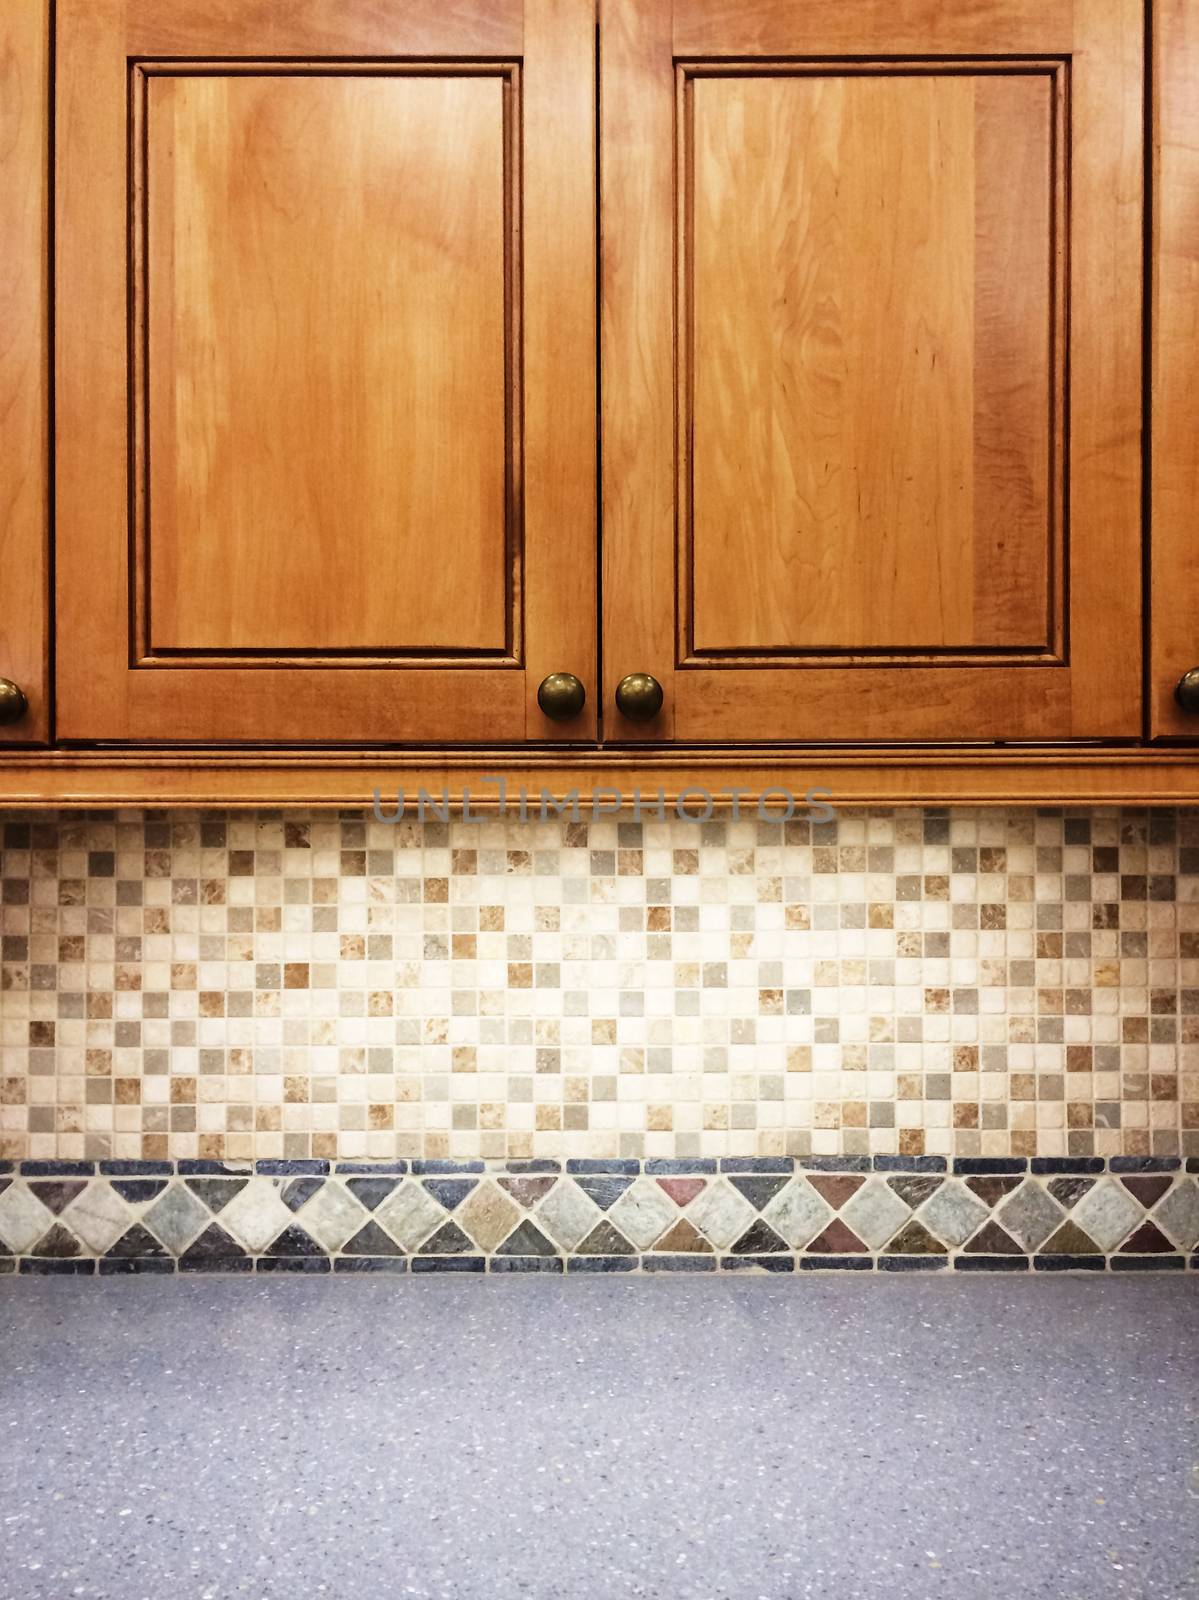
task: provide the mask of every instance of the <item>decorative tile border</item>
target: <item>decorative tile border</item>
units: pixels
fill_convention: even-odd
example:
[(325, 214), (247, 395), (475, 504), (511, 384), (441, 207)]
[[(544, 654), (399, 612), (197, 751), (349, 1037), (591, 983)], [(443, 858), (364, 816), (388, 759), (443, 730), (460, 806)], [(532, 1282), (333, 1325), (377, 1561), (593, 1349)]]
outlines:
[(877, 1270), (1090, 1271), (1195, 1270), (1199, 1260), (1199, 1158), (957, 1158), (864, 1156), (511, 1162), (262, 1160), (245, 1165), (209, 1160), (0, 1162), (0, 1273), (104, 1275), (140, 1272), (549, 1272)]

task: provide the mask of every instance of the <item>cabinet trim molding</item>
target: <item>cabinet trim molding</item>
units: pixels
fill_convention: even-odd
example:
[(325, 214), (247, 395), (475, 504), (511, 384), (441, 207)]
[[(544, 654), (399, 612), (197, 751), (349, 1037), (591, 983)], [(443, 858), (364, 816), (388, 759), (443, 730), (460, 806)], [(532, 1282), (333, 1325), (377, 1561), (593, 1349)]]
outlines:
[(627, 821), (640, 793), (643, 820), (654, 820), (659, 790), (669, 816), (686, 792), (689, 811), (702, 810), (706, 794), (716, 810), (729, 808), (735, 792), (745, 808), (772, 791), (777, 809), (786, 790), (800, 809), (807, 794), (837, 806), (996, 805), (1189, 805), (1199, 803), (1199, 762), (1194, 754), (1135, 749), (1111, 750), (1048, 746), (1022, 750), (773, 748), (677, 752), (643, 748), (622, 752), (514, 752), (510, 749), (439, 752), (279, 752), (93, 751), (13, 752), (0, 759), (0, 805), (7, 807), (112, 808), (240, 808), (273, 807), (371, 809), (378, 790), (383, 813), (393, 812), (399, 788), (412, 815), (420, 790), (460, 814), (466, 790), (472, 815), (496, 813), (499, 777), (506, 783), (507, 815), (518, 816), (520, 788), (527, 789), (529, 817), (537, 818), (541, 790), (557, 799), (578, 790), (581, 814), (590, 817), (599, 791), (601, 808), (613, 808), (619, 795)]

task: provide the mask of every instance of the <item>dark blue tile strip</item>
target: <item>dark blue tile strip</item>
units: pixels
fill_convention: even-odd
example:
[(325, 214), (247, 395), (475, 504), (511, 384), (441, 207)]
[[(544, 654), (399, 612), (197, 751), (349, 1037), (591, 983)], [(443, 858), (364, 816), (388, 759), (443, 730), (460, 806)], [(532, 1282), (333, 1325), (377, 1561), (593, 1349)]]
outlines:
[(970, 1256), (957, 1256), (953, 1264), (956, 1271), (969, 1272), (1027, 1272), (1029, 1268), (1029, 1257), (1020, 1255), (988, 1256), (984, 1255)]
[(359, 1174), (364, 1175), (402, 1175), (407, 1173), (409, 1164), (406, 1160), (376, 1162), (338, 1161), (335, 1165), (335, 1170), (338, 1174), (347, 1175)]
[(286, 1177), (312, 1175), (327, 1175), (330, 1169), (330, 1162), (326, 1160), (270, 1160), (257, 1160), (254, 1169), (259, 1175)]
[(20, 1163), (20, 1171), (23, 1176), (36, 1177), (68, 1176), (73, 1177), (83, 1177), (95, 1175), (95, 1162), (78, 1160), (25, 1160)]
[(808, 1156), (796, 1158), (796, 1164), (800, 1169), (809, 1171), (853, 1174), (870, 1172), (872, 1169), (870, 1156)]
[(1147, 1256), (1115, 1256), (1111, 1258), (1110, 1264), (1113, 1271), (1126, 1272), (1181, 1271), (1185, 1266), (1185, 1258), (1181, 1255), (1158, 1254)]
[(1050, 1272), (1073, 1271), (1094, 1271), (1103, 1272), (1106, 1268), (1106, 1258), (1096, 1255), (1076, 1256), (1053, 1254), (1040, 1254), (1034, 1257), (1034, 1267), (1036, 1271)]
[(1109, 1170), (1115, 1174), (1153, 1173), (1178, 1171), (1181, 1166), (1181, 1159), (1176, 1157), (1116, 1156), (1110, 1158)]
[(974, 1158), (954, 1158), (953, 1171), (955, 1175), (1012, 1175), (1025, 1173), (1028, 1169), (1027, 1158), (1006, 1158), (978, 1157)]
[(24, 1275), (39, 1276), (91, 1276), (95, 1274), (96, 1264), (95, 1259), (60, 1259), (25, 1257), (20, 1260), (20, 1273)]
[(669, 1176), (714, 1175), (717, 1171), (717, 1162), (715, 1158), (654, 1158), (645, 1160), (644, 1169), (646, 1174), (652, 1176)]
[(562, 1273), (563, 1269), (562, 1257), (503, 1257), (497, 1256), (490, 1259), (490, 1273), (495, 1274)]
[(181, 1159), (176, 1164), (178, 1176), (247, 1175), (253, 1170), (252, 1162), (239, 1163), (205, 1159)]
[(874, 1170), (878, 1172), (903, 1173), (944, 1173), (947, 1169), (947, 1158), (940, 1156), (919, 1156), (913, 1157), (894, 1155), (876, 1155), (873, 1159)]
[(716, 1262), (714, 1256), (693, 1254), (677, 1255), (664, 1254), (644, 1257), (642, 1263), (644, 1270), (652, 1273), (663, 1272), (708, 1273), (716, 1271)]

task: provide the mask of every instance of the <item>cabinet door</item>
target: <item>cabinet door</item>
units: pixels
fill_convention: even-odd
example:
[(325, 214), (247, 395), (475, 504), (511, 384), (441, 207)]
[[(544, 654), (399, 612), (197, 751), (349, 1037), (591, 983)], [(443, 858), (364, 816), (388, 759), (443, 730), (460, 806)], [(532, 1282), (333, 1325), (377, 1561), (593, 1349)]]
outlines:
[(1154, 7), (1154, 169), (1152, 349), (1152, 449), (1151, 734), (1160, 737), (1199, 737), (1194, 680), (1185, 707), (1174, 696), (1179, 679), (1199, 668), (1199, 386), (1199, 0), (1156, 0)]
[[(584, 736), (595, 729), (594, 14), (589, 0), (59, 0), (57, 68), (57, 581), (59, 732), (67, 738), (197, 741), (504, 741)], [(593, 693), (586, 711), (569, 723), (550, 722), (536, 706), (540, 678), (573, 671)]]
[(1140, 498), (1143, 7), (1135, 0), (677, 0), (604, 0), (601, 59), (605, 703), (625, 673), (651, 672), (667, 691), (659, 717), (639, 726), (615, 717), (615, 736), (707, 740), (1037, 740), (1140, 733)]
[(48, 574), (48, 343), (47, 292), (49, 69), (48, 0), (24, 0), (0, 9), (0, 273), (0, 677), (21, 690), (26, 707), (8, 690), (0, 699), (0, 743), (27, 744), (46, 742), (50, 729), (47, 659)]

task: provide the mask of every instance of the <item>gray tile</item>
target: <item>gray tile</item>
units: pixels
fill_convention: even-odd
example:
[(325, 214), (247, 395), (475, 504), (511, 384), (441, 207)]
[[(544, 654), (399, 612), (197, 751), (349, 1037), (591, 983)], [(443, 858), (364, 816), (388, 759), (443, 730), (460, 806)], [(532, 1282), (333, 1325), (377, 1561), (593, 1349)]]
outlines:
[(714, 1181), (691, 1203), (687, 1214), (692, 1223), (719, 1249), (726, 1249), (739, 1237), (752, 1222), (756, 1214), (751, 1204), (722, 1178)]
[(131, 1227), (136, 1217), (134, 1210), (122, 1200), (108, 1181), (103, 1179), (90, 1184), (72, 1207), (70, 1213), (70, 1226), (79, 1237), (95, 1254), (103, 1254)]
[(535, 1217), (539, 1225), (545, 1229), (557, 1244), (565, 1249), (573, 1249), (594, 1227), (600, 1215), (599, 1208), (571, 1181), (565, 1178), (554, 1187), (536, 1210)]
[(1027, 1250), (1036, 1250), (1061, 1223), (1064, 1213), (1061, 1207), (1035, 1182), (1027, 1179), (1004, 1203), (997, 1212), (997, 1217), (1003, 1228)]
[(445, 1209), (418, 1183), (406, 1180), (374, 1211), (375, 1219), (407, 1250), (412, 1251), (446, 1219)]
[(1144, 1211), (1117, 1180), (1109, 1179), (1097, 1183), (1094, 1189), (1078, 1203), (1071, 1213), (1072, 1220), (1096, 1241), (1104, 1251), (1112, 1251), (1144, 1216)]
[(781, 1236), (792, 1249), (802, 1249), (827, 1223), (833, 1214), (832, 1210), (804, 1178), (793, 1178), (766, 1206), (763, 1215), (772, 1228)]
[(1153, 1218), (1177, 1246), (1190, 1250), (1199, 1242), (1199, 1181), (1192, 1177), (1184, 1177), (1160, 1202), (1153, 1214)]
[(208, 1210), (183, 1184), (176, 1182), (170, 1185), (166, 1191), (143, 1215), (142, 1221), (174, 1255), (179, 1255), (211, 1219)]
[(336, 1252), (362, 1227), (366, 1214), (358, 1200), (339, 1182), (328, 1180), (295, 1214), (304, 1229), (328, 1251)]
[(678, 1214), (676, 1206), (652, 1179), (641, 1176), (611, 1207), (608, 1214), (616, 1228), (640, 1249), (644, 1250), (657, 1240)]
[(221, 1227), (244, 1245), (251, 1254), (260, 1254), (293, 1220), (293, 1214), (283, 1201), (274, 1179), (256, 1175), (219, 1214)]
[(880, 1249), (911, 1214), (910, 1209), (882, 1179), (870, 1179), (843, 1207), (840, 1214), (859, 1237), (873, 1249)]
[(987, 1207), (959, 1181), (949, 1180), (925, 1203), (918, 1213), (920, 1220), (939, 1238), (952, 1247), (961, 1246), (982, 1224), (990, 1213)]
[(24, 1184), (16, 1183), (7, 1188), (0, 1197), (0, 1240), (12, 1251), (18, 1254), (29, 1248), (50, 1226), (53, 1220), (52, 1213), (29, 1190)]

